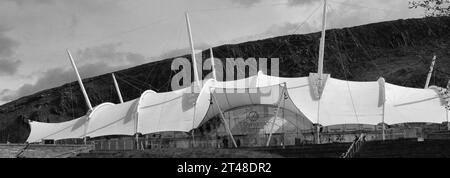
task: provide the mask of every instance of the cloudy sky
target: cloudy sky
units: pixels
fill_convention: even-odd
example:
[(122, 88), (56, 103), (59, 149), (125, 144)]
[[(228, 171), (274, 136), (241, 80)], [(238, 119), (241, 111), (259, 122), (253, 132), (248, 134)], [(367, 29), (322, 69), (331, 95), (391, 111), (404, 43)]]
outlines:
[[(298, 34), (319, 31), (321, 22), (321, 0), (159, 0), (0, 0), (0, 104), (49, 88), (55, 87), (76, 80), (65, 50), (70, 49), (75, 58), (82, 77), (89, 77), (161, 59), (167, 57), (187, 53), (188, 43), (184, 13), (189, 12), (196, 47), (200, 49), (230, 43), (235, 43), (294, 33)], [(408, 10), (408, 0), (328, 0), (328, 28), (338, 28), (391, 20), (421, 17), (424, 13), (420, 10)]]

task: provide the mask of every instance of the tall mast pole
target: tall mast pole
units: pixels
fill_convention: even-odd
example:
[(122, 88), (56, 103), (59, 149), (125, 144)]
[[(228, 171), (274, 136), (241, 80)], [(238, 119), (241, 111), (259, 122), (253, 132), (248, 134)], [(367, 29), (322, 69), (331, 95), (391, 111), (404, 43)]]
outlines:
[(115, 75), (116, 74), (112, 73), (112, 77), (114, 82), (115, 88), (119, 98), (120, 103), (123, 103), (123, 100), (121, 92), (118, 84), (116, 80)]
[[(188, 12), (185, 12), (185, 17), (187, 26), (187, 30), (190, 44), (191, 52), (191, 57), (193, 65), (194, 71), (194, 75), (195, 81), (197, 84), (199, 90), (201, 90), (201, 85), (198, 74), (197, 63), (195, 55), (195, 50), (194, 43), (192, 35), (190, 21)], [(195, 129), (192, 130), (193, 148), (195, 147), (195, 132), (194, 134)], [(194, 113), (196, 110), (196, 102), (193, 103), (194, 107)], [(193, 91), (194, 93), (195, 91), (195, 87)], [(194, 118), (195, 120), (195, 115)]]
[(277, 108), (272, 125), (270, 130), (268, 139), (266, 143), (266, 147), (268, 147), (270, 144), (271, 138), (273, 134), (273, 130), (275, 123), (275, 122), (278, 117), (279, 112), (281, 104), (281, 102), (284, 98), (286, 89), (286, 83), (284, 83), (283, 91), (282, 92), (279, 98), (279, 100), (277, 104), (278, 105)]
[(76, 74), (78, 82), (81, 88), (83, 95), (85, 99), (85, 101), (89, 109), (89, 111), (92, 111), (92, 106), (89, 99), (86, 91), (80, 76), (78, 70), (71, 54), (69, 50), (67, 48), (67, 52), (72, 65)]
[(432, 63), (431, 63), (429, 72), (427, 78), (426, 83), (424, 88), (427, 89), (429, 86), (429, 84), (433, 71), (436, 59), (436, 55), (434, 55), (432, 59)]
[(194, 71), (194, 76), (198, 86), (199, 86), (199, 89), (201, 89), (201, 85), (198, 74), (197, 64), (195, 56), (195, 52), (194, 43), (192, 36), (191, 27), (188, 12), (185, 12), (185, 16), (186, 20), (188, 34), (190, 45), (191, 51), (191, 55)]
[(450, 128), (449, 117), (449, 110), (445, 109), (446, 115), (447, 126), (447, 130), (449, 130), (450, 132)]
[(382, 101), (381, 101), (383, 106), (382, 107), (382, 140), (384, 141), (386, 139), (385, 128), (385, 114), (386, 106), (385, 108), (386, 102), (385, 83), (385, 79), (382, 77), (378, 80), (380, 87), (381, 85), (380, 89), (382, 93)]
[[(212, 99), (213, 99), (215, 104), (216, 104), (221, 116), (222, 120), (222, 122), (223, 122), (227, 132), (228, 132), (229, 135), (232, 141), (235, 148), (237, 148), (238, 147), (234, 138), (231, 132), (231, 130), (225, 119), (224, 113), (223, 112), (216, 98), (212, 92), (211, 95), (210, 93)], [(230, 120), (231, 119), (227, 120), (230, 121)]]
[(326, 26), (326, 16), (327, 4), (327, 0), (324, 0), (323, 12), (322, 27), (321, 37), (320, 42), (319, 55), (318, 68), (318, 72), (320, 81), (322, 80), (323, 70), (324, 51), (325, 44)]
[(383, 103), (382, 114), (382, 140), (384, 141), (386, 139), (385, 128), (385, 103)]
[(216, 81), (217, 79), (215, 68), (214, 57), (213, 53), (213, 49), (211, 47), (210, 49), (211, 62), (212, 66), (213, 77)]
[(317, 144), (320, 144), (320, 133), (319, 118), (320, 106), (320, 102), (321, 96), (320, 91), (323, 85), (323, 69), (324, 51), (325, 45), (326, 25), (326, 16), (327, 4), (327, 0), (324, 0), (323, 12), (322, 25), (322, 29), (320, 42), (319, 51), (318, 70), (318, 91), (319, 95), (318, 108), (318, 114), (316, 132), (317, 130)]
[[(447, 128), (447, 130), (450, 130), (449, 115), (450, 109), (449, 111), (446, 107), (445, 109), (446, 113)], [(447, 84), (447, 90), (450, 90), (450, 79)]]

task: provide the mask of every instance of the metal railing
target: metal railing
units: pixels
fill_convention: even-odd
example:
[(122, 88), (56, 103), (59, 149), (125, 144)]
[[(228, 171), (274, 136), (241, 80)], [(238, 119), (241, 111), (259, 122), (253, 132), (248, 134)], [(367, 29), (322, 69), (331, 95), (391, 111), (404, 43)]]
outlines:
[(22, 153), (28, 148), (30, 144), (28, 143), (16, 154), (16, 158), (20, 158)]
[(362, 139), (364, 138), (364, 134), (362, 133), (361, 133), (358, 139), (351, 144), (349, 148), (346, 152), (342, 154), (341, 158), (353, 158), (356, 153), (357, 153), (364, 142), (366, 140)]

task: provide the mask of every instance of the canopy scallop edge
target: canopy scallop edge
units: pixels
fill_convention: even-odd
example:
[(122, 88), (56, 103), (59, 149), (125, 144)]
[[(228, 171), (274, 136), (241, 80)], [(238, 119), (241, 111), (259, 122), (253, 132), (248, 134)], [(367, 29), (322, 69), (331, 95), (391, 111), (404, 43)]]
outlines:
[[(103, 103), (95, 107), (92, 111), (81, 117), (73, 120), (59, 123), (46, 123), (30, 121), (31, 131), (26, 142), (38, 142), (44, 139), (52, 139), (56, 140), (73, 138), (94, 137), (109, 135), (133, 135), (137, 133), (145, 134), (168, 131), (178, 131), (187, 132), (197, 127), (219, 113), (218, 106), (224, 111), (240, 106), (259, 104), (265, 104), (276, 105), (276, 95), (285, 88), (291, 103), (289, 109), (301, 113), (314, 123), (319, 123), (323, 126), (354, 123), (365, 124), (376, 124), (384, 122), (390, 124), (413, 122), (425, 122), (440, 123), (448, 120), (448, 112), (445, 108), (441, 98), (435, 89), (421, 89), (404, 87), (387, 83), (381, 77), (378, 81), (360, 82), (340, 80), (328, 77), (320, 100), (314, 97), (314, 85), (310, 77), (289, 78), (269, 76), (259, 72), (255, 76), (233, 81), (217, 81), (213, 79), (202, 81), (201, 90), (195, 82), (189, 87), (169, 92), (157, 93), (151, 90), (144, 91), (139, 98), (118, 104), (108, 103)], [(264, 93), (270, 91), (279, 91), (275, 96), (269, 96), (265, 99), (261, 98)], [(234, 90), (234, 93), (217, 92), (217, 89), (226, 90)], [(213, 106), (213, 95), (220, 102)], [(257, 92), (249, 93), (250, 89)]]

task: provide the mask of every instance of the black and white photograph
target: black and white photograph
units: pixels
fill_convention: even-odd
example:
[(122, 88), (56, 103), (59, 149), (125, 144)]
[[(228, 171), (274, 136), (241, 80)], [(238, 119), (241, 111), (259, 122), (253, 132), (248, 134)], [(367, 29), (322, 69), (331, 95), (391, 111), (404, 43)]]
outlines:
[[(281, 165), (271, 164), (271, 160), (319, 158), (343, 159), (374, 158), (450, 158), (450, 0), (4, 0), (0, 0), (0, 158), (84, 158), (156, 158), (176, 161), (176, 165), (168, 168), (171, 173), (205, 175), (223, 173), (274, 174)], [(221, 162), (213, 165), (201, 161), (210, 160)]]

